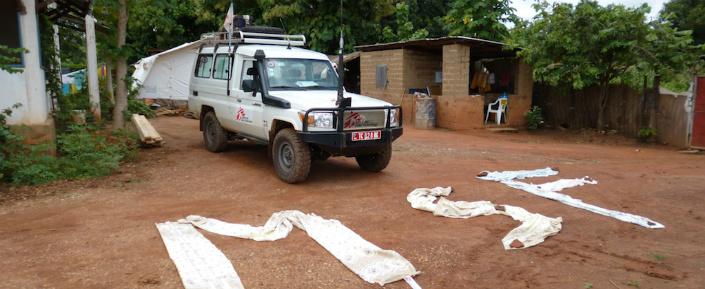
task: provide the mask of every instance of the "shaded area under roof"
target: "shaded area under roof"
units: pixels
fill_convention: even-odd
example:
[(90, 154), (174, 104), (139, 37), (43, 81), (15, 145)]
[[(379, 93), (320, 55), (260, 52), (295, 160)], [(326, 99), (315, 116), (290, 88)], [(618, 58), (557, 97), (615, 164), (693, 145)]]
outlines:
[(411, 49), (431, 51), (440, 51), (444, 45), (457, 44), (467, 45), (471, 47), (471, 57), (512, 57), (516, 56), (516, 49), (511, 49), (504, 43), (493, 41), (475, 38), (460, 36), (450, 36), (448, 37), (434, 38), (411, 40), (387, 43), (381, 43), (377, 44), (356, 46), (355, 48), (363, 52), (399, 49)]

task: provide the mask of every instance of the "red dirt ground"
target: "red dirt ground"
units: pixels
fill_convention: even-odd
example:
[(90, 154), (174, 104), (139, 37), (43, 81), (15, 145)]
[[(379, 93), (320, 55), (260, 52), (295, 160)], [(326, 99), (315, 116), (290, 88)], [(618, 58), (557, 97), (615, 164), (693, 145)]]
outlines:
[[(314, 164), (310, 179), (302, 185), (287, 185), (276, 177), (264, 147), (239, 144), (218, 155), (204, 150), (197, 121), (176, 117), (152, 121), (168, 142), (164, 148), (144, 150), (140, 161), (111, 176), (95, 180), (64, 182), (32, 188), (1, 189), (0, 231), (0, 288), (182, 288), (181, 282), (153, 223), (179, 219), (193, 213), (238, 223), (263, 224), (274, 211), (296, 209), (337, 219), (377, 246), (397, 251), (411, 261), (422, 274), (415, 279), (425, 288), (589, 288), (682, 288), (705, 289), (705, 205), (705, 156), (679, 154), (675, 149), (663, 147), (640, 147), (605, 136), (584, 138), (564, 132), (497, 134), (481, 131), (460, 132), (408, 130), (395, 145), (392, 163), (382, 174), (361, 172), (352, 159), (336, 159)], [(298, 229), (287, 238), (274, 242), (258, 242), (203, 233), (227, 255), (247, 288), (380, 288), (364, 282)], [(464, 220), (443, 218), (412, 209), (404, 198), (413, 188), (452, 185), (456, 191), (449, 199), (470, 201), (485, 200), (522, 207), (548, 216), (564, 218), (563, 231), (538, 246), (523, 250), (503, 251), (500, 239), (517, 224), (511, 219), (497, 215)], [(560, 176), (534, 180), (538, 182), (589, 175), (600, 184), (565, 190), (566, 193), (596, 205), (643, 215), (665, 224), (667, 229), (651, 230), (546, 200), (499, 184), (473, 178), (478, 171), (543, 168), (548, 166), (561, 168)], [(409, 288), (402, 281), (385, 288)]]

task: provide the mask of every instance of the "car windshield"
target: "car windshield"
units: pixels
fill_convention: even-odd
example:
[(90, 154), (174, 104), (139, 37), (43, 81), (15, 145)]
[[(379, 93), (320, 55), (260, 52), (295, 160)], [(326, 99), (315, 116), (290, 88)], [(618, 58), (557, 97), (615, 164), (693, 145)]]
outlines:
[(265, 59), (265, 66), (267, 71), (269, 90), (336, 90), (338, 85), (338, 78), (330, 61), (323, 60), (303, 59)]

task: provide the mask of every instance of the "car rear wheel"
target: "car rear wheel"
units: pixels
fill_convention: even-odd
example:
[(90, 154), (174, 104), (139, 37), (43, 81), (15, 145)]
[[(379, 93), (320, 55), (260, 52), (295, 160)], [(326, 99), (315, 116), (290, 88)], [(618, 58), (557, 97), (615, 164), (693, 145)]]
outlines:
[(222, 128), (217, 119), (214, 112), (211, 111), (206, 113), (203, 119), (203, 136), (205, 145), (208, 150), (212, 152), (220, 152), (224, 150), (227, 144), (227, 132)]
[(357, 156), (356, 160), (360, 168), (366, 171), (375, 172), (379, 172), (385, 169), (388, 165), (391, 159), (392, 153), (391, 145), (387, 147), (379, 152), (369, 155)]
[(272, 147), (272, 157), (274, 166), (278, 176), (284, 181), (288, 183), (297, 183), (306, 180), (310, 171), (311, 161), (311, 157), (309, 145), (302, 141), (298, 134), (292, 129), (288, 128), (279, 131), (276, 135)]

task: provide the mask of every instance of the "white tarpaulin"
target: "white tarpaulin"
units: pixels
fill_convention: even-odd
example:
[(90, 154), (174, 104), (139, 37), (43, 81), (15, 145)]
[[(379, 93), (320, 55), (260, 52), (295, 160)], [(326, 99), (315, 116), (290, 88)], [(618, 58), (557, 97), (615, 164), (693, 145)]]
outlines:
[(193, 70), (200, 41), (187, 43), (163, 52), (139, 60), (135, 65), (135, 71), (132, 76), (136, 81), (135, 85), (141, 86), (136, 98), (183, 100), (188, 100), (190, 78)]
[(543, 242), (547, 237), (552, 236), (560, 232), (562, 219), (560, 217), (556, 218), (550, 218), (539, 214), (531, 213), (522, 208), (513, 206), (506, 205), (498, 206), (488, 201), (477, 201), (473, 202), (459, 201), (451, 201), (445, 198), (450, 195), (452, 191), (451, 187), (437, 187), (432, 189), (426, 188), (419, 188), (414, 190), (407, 196), (407, 200), (413, 208), (431, 212), (437, 216), (442, 216), (452, 218), (470, 218), (478, 216), (494, 215), (496, 214), (510, 216), (515, 220), (521, 222), (521, 225), (508, 233), (502, 240), (503, 245), (506, 250), (513, 249), (527, 248)]
[(294, 226), (306, 232), (313, 239), (333, 255), (347, 267), (365, 281), (382, 285), (400, 280), (407, 276), (412, 276), (418, 273), (412, 264), (397, 252), (390, 250), (384, 250), (369, 242), (336, 220), (324, 219), (314, 214), (305, 214), (299, 211), (291, 210), (274, 213), (264, 226), (256, 227), (240, 224), (232, 224), (213, 219), (196, 216), (190, 216), (185, 219), (203, 230), (218, 234), (261, 241), (272, 241), (286, 237)]
[[(222, 280), (240, 280), (229, 262), (225, 259), (212, 251), (217, 249), (193, 228), (193, 226), (217, 234), (261, 241), (272, 241), (285, 238), (294, 226), (304, 231), (348, 268), (367, 282), (382, 285), (404, 279), (413, 289), (420, 289), (411, 276), (418, 274), (413, 265), (396, 251), (384, 250), (369, 242), (336, 220), (324, 219), (314, 214), (306, 214), (295, 210), (275, 212), (263, 226), (255, 227), (243, 224), (233, 224), (199, 216), (189, 216), (178, 223), (169, 223), (157, 224), (170, 256), (176, 265), (186, 289), (217, 289), (239, 289), (244, 287), (234, 287)], [(212, 284), (227, 284), (219, 287)], [(211, 268), (216, 271), (210, 273)]]
[(583, 201), (558, 192), (566, 188), (581, 186), (588, 184), (597, 184), (597, 181), (593, 180), (588, 177), (577, 179), (563, 179), (556, 181), (538, 185), (517, 181), (517, 179), (522, 179), (536, 177), (543, 177), (557, 175), (559, 171), (549, 168), (533, 170), (522, 171), (483, 172), (477, 177), (481, 179), (500, 182), (510, 187), (522, 190), (535, 195), (560, 202), (567, 205), (586, 210), (602, 215), (611, 217), (622, 221), (639, 225), (648, 228), (664, 228), (665, 226), (653, 220), (640, 216), (619, 211), (611, 210), (585, 203)]
[(156, 224), (158, 230), (164, 242), (170, 257), (175, 263), (183, 284), (186, 289), (245, 289), (231, 263), (223, 253), (201, 234), (190, 224), (184, 223), (165, 222), (167, 223)]

